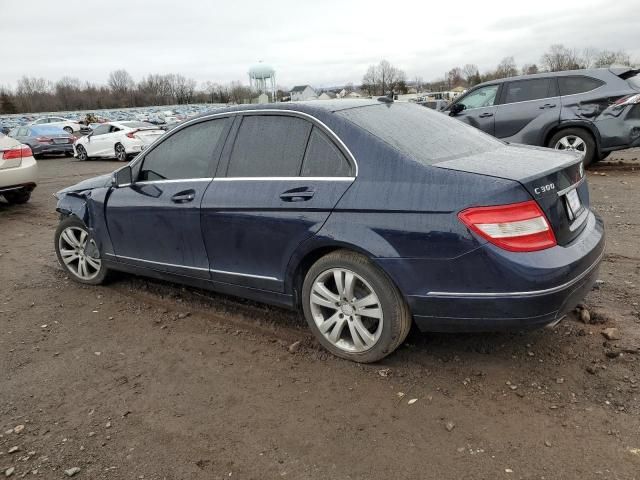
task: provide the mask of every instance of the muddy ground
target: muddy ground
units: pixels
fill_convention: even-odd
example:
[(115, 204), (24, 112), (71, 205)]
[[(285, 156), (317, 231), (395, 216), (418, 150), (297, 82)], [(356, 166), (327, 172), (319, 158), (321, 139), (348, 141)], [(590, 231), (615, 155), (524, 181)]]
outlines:
[[(363, 366), (333, 358), (320, 349), (297, 314), (171, 284), (123, 275), (105, 287), (83, 287), (69, 280), (56, 263), (51, 237), (57, 222), (53, 192), (82, 179), (116, 169), (118, 163), (97, 161), (82, 163), (66, 157), (40, 160), (41, 179), (31, 202), (23, 206), (0, 205), (0, 474), (13, 471), (12, 478), (66, 479), (65, 469), (80, 468), (75, 478), (98, 479), (627, 479), (640, 478), (640, 152), (632, 151), (614, 156), (589, 172), (593, 206), (607, 221), (608, 242), (598, 287), (586, 299), (592, 323), (585, 324), (571, 317), (553, 329), (524, 333), (457, 335), (411, 333), (406, 343), (381, 364)], [(606, 341), (601, 331), (616, 327), (619, 340)], [(288, 347), (299, 340), (302, 346), (292, 353)]]

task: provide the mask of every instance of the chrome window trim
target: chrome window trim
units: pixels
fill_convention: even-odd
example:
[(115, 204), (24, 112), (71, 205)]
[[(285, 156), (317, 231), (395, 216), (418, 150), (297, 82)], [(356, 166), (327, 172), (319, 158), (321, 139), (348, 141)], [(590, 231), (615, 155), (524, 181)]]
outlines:
[(307, 177), (296, 176), (292, 177), (217, 177), (213, 179), (214, 182), (237, 181), (296, 181), (301, 182), (306, 180), (309, 181), (354, 181), (356, 177)]
[(442, 297), (465, 298), (471, 298), (475, 297), (486, 298), (506, 298), (524, 296), (539, 296), (557, 292), (570, 287), (581, 280), (593, 271), (592, 270), (598, 266), (604, 255), (605, 251), (604, 247), (602, 252), (593, 264), (583, 272), (575, 278), (565, 283), (558, 286), (540, 290), (516, 292), (475, 292), (471, 293), (463, 292), (441, 292), (435, 291), (427, 293), (426, 297)]
[(151, 180), (135, 182), (132, 184), (134, 185), (161, 184), (166, 183), (193, 182), (210, 182), (214, 179), (211, 177), (204, 177), (200, 178), (195, 178), (175, 179), (171, 179)]
[[(178, 127), (166, 133), (174, 134), (189, 126), (203, 121), (246, 114), (279, 113), (303, 117), (314, 123), (319, 125), (335, 141), (340, 145), (343, 151), (347, 153), (348, 160), (350, 160), (355, 168), (354, 178), (358, 176), (359, 172), (359, 165), (353, 154), (350, 150), (337, 134), (323, 122), (314, 116), (302, 111), (286, 109), (277, 109), (272, 108), (268, 109), (259, 109), (239, 110), (228, 112), (213, 113), (195, 118), (185, 122)], [(155, 148), (157, 144), (164, 140), (165, 134), (146, 147), (144, 151), (135, 158), (130, 165), (132, 167), (143, 161), (147, 154)]]

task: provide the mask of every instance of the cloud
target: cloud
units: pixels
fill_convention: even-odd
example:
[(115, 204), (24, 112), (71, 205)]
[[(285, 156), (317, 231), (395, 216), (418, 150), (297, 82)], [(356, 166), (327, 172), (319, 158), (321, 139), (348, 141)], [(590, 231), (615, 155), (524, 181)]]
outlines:
[(108, 4), (89, 2), (71, 10), (49, 0), (32, 0), (28, 2), (5, 2), (2, 6), (3, 21), (1, 35), (3, 46), (0, 84), (13, 84), (23, 75), (43, 77), (52, 80), (68, 75), (96, 83), (104, 83), (110, 71), (125, 67), (137, 80), (149, 73), (180, 73), (200, 81), (247, 81), (247, 71), (252, 64), (262, 60), (276, 67), (278, 83), (284, 85), (307, 83), (320, 86), (359, 82), (368, 65), (385, 58), (406, 71), (409, 78), (419, 76), (427, 80), (440, 77), (453, 66), (474, 62), (482, 69), (494, 68), (502, 57), (513, 55), (519, 65), (537, 61), (551, 43), (561, 43), (574, 48), (594, 47), (628, 51), (636, 60), (640, 60), (635, 0), (606, 1), (602, 0), (539, 0), (525, 9), (517, 2), (502, 0), (479, 2), (463, 1), (447, 4), (411, 0), (399, 3), (326, 0), (322, 3), (287, 0), (268, 2), (249, 0), (230, 2), (195, 0), (179, 2), (172, 0), (111, 0)]

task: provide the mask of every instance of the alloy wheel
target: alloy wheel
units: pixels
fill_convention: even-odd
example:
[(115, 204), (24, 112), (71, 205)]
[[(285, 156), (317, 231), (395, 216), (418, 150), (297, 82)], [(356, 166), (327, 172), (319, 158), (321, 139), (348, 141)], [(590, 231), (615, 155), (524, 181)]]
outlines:
[(127, 155), (124, 146), (123, 146), (119, 144), (115, 146), (115, 151), (117, 160), (122, 162), (126, 161), (127, 157)]
[(584, 156), (586, 153), (586, 144), (583, 139), (575, 135), (566, 135), (568, 136), (561, 137), (556, 143), (554, 147), (555, 149), (567, 151), (575, 151), (580, 153)]
[(75, 275), (83, 280), (93, 280), (99, 273), (102, 265), (97, 246), (94, 240), (89, 238), (89, 233), (85, 230), (76, 226), (70, 226), (61, 232), (58, 241), (60, 256), (68, 269)]
[(80, 146), (77, 146), (77, 155), (79, 160), (82, 161), (86, 161), (88, 158), (87, 153), (84, 147)]
[(333, 268), (323, 272), (314, 280), (309, 299), (311, 312), (316, 325), (323, 336), (334, 346), (346, 352), (358, 353), (366, 351), (374, 347), (380, 337), (383, 327), (383, 313), (381, 303), (378, 296), (368, 282), (354, 272), (343, 268)]

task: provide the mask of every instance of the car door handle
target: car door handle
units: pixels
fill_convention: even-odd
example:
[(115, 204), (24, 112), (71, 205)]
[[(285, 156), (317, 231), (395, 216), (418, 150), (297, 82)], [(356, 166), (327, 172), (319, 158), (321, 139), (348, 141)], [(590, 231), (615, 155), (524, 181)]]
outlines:
[(486, 112), (479, 115), (479, 118), (486, 118), (491, 117), (495, 114), (488, 112)]
[(175, 194), (171, 197), (171, 201), (175, 203), (187, 203), (193, 201), (195, 198), (195, 191), (193, 190), (185, 190), (187, 191), (182, 191)]
[(556, 106), (556, 104), (547, 103), (539, 107), (540, 109), (555, 108)]
[(310, 190), (306, 187), (300, 187), (302, 188), (297, 188), (286, 191), (279, 195), (281, 200), (288, 202), (297, 202), (310, 200), (314, 196), (315, 192)]

